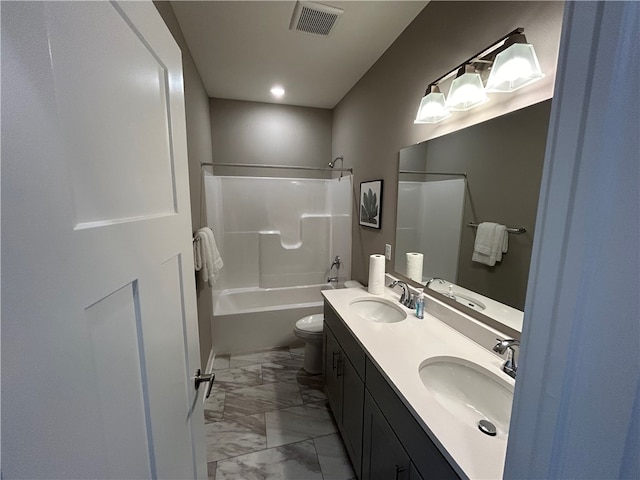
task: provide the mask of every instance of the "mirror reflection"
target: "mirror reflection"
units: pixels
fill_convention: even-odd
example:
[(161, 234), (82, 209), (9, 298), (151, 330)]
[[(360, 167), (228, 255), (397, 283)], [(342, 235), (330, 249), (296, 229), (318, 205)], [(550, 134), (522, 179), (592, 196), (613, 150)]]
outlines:
[[(519, 313), (520, 323), (524, 306), (551, 104), (549, 100), (434, 139), (401, 149), (399, 161), (395, 271), (438, 292), (453, 297), (456, 302), (484, 315), (495, 318), (505, 313)], [(490, 258), (482, 259), (477, 250), (497, 245), (497, 250), (486, 253)], [(508, 227), (508, 234), (491, 224)]]

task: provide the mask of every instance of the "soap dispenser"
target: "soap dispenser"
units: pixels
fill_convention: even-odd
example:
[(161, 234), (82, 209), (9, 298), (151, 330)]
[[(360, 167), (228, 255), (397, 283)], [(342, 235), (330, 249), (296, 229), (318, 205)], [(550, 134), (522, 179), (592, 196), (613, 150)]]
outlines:
[(415, 314), (417, 318), (422, 319), (424, 318), (424, 289), (422, 289), (419, 294), (415, 304), (416, 308), (416, 312)]

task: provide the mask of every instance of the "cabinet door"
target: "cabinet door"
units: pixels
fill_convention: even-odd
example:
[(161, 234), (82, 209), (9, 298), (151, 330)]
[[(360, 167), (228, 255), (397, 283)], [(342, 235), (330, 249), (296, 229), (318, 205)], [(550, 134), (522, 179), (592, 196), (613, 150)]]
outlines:
[(364, 400), (364, 383), (357, 374), (355, 368), (345, 354), (340, 366), (341, 368), (338, 373), (343, 379), (342, 423), (345, 445), (351, 457), (354, 469), (358, 477), (360, 477), (362, 450), (362, 435)]
[(410, 469), (409, 480), (424, 480), (423, 478), (417, 470), (415, 465), (412, 462), (410, 465)]
[(408, 480), (410, 476), (410, 459), (390, 426), (368, 392), (365, 391), (363, 447), (362, 478), (366, 480)]
[(325, 346), (324, 350), (325, 354), (324, 365), (325, 380), (326, 392), (331, 409), (335, 419), (338, 424), (342, 424), (342, 376), (338, 376), (339, 371), (341, 374), (344, 368), (340, 365), (343, 363), (343, 356), (338, 343), (331, 331), (325, 323), (324, 328), (324, 338)]

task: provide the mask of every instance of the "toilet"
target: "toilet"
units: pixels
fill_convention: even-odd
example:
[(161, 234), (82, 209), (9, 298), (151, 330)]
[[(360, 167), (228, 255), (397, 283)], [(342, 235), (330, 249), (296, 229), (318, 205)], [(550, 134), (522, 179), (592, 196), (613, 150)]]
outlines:
[(315, 314), (301, 318), (295, 323), (294, 330), (294, 334), (299, 338), (305, 342), (305, 350), (303, 368), (307, 373), (314, 374), (318, 374), (322, 373), (323, 327), (324, 314)]
[[(310, 374), (320, 374), (323, 370), (323, 361), (322, 357), (323, 349), (323, 326), (324, 314), (314, 314), (302, 318), (295, 323), (294, 330), (294, 334), (305, 342), (305, 354), (304, 358), (303, 369)], [(364, 288), (362, 284), (356, 281), (349, 280), (343, 283), (345, 288)]]

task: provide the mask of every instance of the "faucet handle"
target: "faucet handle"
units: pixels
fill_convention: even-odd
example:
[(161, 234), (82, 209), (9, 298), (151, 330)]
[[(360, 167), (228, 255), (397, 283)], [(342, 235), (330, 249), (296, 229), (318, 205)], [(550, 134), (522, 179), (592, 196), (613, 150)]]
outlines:
[(503, 339), (497, 338), (498, 343), (492, 349), (499, 354), (507, 353), (507, 357), (502, 367), (503, 371), (513, 378), (515, 378), (518, 367), (516, 362), (514, 358), (514, 346), (519, 346), (520, 344), (518, 340), (514, 339)]
[(501, 354), (504, 353), (507, 348), (511, 348), (513, 346), (518, 346), (521, 344), (518, 340), (510, 338), (501, 339), (496, 337), (497, 343), (493, 348), (494, 351)]
[(507, 349), (507, 358), (502, 367), (502, 369), (506, 374), (515, 379), (517, 374), (518, 366), (515, 361), (514, 356), (514, 350), (510, 345)]
[(414, 309), (416, 304), (415, 301), (416, 303), (417, 294), (411, 294), (407, 305), (406, 306), (411, 309)]

